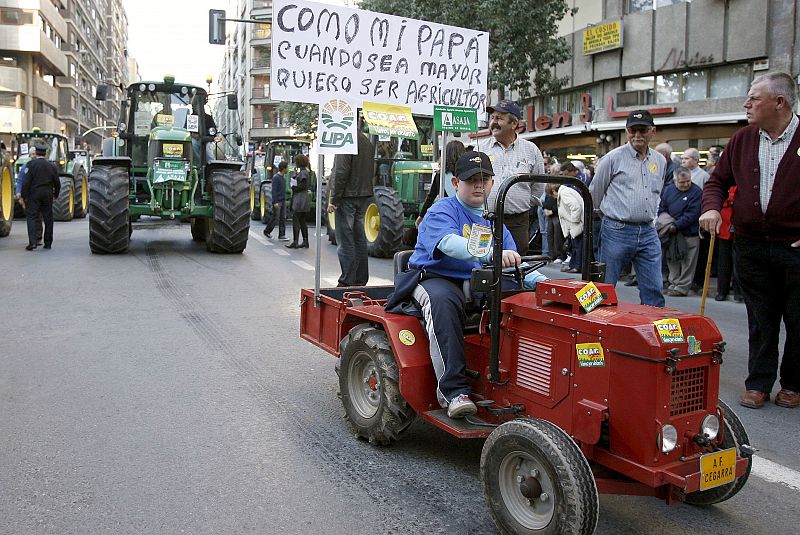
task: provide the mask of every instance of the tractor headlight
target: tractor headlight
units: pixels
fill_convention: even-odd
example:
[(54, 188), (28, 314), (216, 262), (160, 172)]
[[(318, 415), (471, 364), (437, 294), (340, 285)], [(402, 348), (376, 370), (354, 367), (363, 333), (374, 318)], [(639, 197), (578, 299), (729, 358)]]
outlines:
[(677, 446), (678, 436), (677, 429), (673, 426), (669, 424), (665, 424), (662, 428), (658, 438), (659, 445), (663, 453), (669, 453)]
[(140, 92), (144, 92), (146, 90), (147, 86), (143, 83), (139, 84), (138, 88)]
[(118, 131), (122, 132), (126, 131), (127, 126), (125, 122), (120, 122), (118, 126)]
[(148, 88), (149, 91), (155, 91), (156, 87), (154, 83), (150, 83), (147, 88)]
[(701, 434), (710, 439), (715, 439), (719, 433), (720, 427), (720, 423), (718, 417), (715, 415), (707, 415), (702, 421), (700, 429)]
[(182, 86), (180, 91), (182, 95), (187, 95), (188, 93), (188, 88), (184, 86), (183, 88)]

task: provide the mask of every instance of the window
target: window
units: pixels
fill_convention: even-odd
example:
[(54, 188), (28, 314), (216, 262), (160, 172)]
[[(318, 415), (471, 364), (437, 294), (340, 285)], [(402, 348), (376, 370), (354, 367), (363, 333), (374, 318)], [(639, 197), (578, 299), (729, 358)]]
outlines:
[(0, 59), (0, 66), (9, 67), (18, 67), (18, 58), (14, 56), (2, 56)]
[(720, 67), (711, 70), (710, 91), (711, 98), (725, 98), (729, 97), (746, 96), (751, 79), (749, 65), (743, 64), (735, 65)]
[(642, 12), (654, 9), (662, 8), (681, 3), (690, 1), (692, 0), (628, 0), (627, 5), (627, 13), (633, 13)]
[(33, 24), (33, 12), (14, 8), (2, 7), (0, 10), (0, 24), (5, 25), (20, 25)]
[(0, 107), (4, 107), (17, 108), (17, 94), (10, 92), (0, 92)]
[(655, 103), (671, 103), (702, 100), (709, 98), (724, 98), (746, 96), (751, 79), (751, 68), (749, 64), (738, 64), (684, 72), (642, 77), (625, 80), (625, 91), (645, 90), (655, 93)]

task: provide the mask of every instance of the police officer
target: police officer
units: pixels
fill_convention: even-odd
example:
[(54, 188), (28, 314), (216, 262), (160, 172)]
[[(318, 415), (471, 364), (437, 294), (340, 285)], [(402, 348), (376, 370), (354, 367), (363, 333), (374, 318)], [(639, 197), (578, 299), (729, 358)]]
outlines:
[(50, 249), (53, 241), (53, 216), (52, 212), (53, 200), (60, 192), (60, 179), (55, 164), (44, 158), (48, 148), (43, 144), (36, 143), (35, 148), (37, 157), (28, 162), (27, 171), (24, 176), (21, 191), (21, 196), (26, 208), (27, 224), (29, 243), (25, 249), (30, 251), (37, 247), (36, 238), (36, 219), (40, 212), (44, 221), (44, 249)]

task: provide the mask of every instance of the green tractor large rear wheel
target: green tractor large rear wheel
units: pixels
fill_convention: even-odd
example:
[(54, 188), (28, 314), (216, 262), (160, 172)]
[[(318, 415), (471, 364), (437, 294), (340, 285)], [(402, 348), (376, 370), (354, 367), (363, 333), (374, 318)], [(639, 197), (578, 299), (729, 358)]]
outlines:
[(11, 230), (14, 214), (14, 184), (12, 172), (9, 166), (3, 165), (0, 169), (0, 237), (8, 236)]
[(104, 165), (97, 165), (92, 168), (89, 184), (90, 191), (89, 200), (89, 242), (92, 253), (99, 254), (114, 254), (127, 252), (129, 246), (131, 229), (129, 219), (129, 203), (128, 196), (129, 186), (128, 169), (124, 167), (112, 167)]
[(370, 256), (381, 258), (390, 258), (400, 249), (403, 230), (404, 210), (400, 197), (394, 189), (382, 186), (377, 186), (373, 190), (374, 194), (371, 202), (367, 208), (364, 219), (364, 227)]
[(60, 181), (60, 191), (58, 197), (53, 200), (53, 219), (56, 221), (71, 221), (74, 216), (75, 194), (73, 184), (73, 179), (69, 176), (63, 175), (59, 177)]
[(88, 210), (89, 194), (87, 173), (83, 167), (79, 167), (74, 176), (74, 210), (73, 214), (74, 218), (85, 218)]
[(246, 175), (240, 171), (219, 168), (212, 170), (209, 174), (209, 182), (213, 193), (214, 207), (213, 218), (207, 220), (208, 229), (206, 237), (206, 245), (209, 252), (222, 253), (240, 253), (246, 248), (250, 226), (250, 199), (249, 182)]

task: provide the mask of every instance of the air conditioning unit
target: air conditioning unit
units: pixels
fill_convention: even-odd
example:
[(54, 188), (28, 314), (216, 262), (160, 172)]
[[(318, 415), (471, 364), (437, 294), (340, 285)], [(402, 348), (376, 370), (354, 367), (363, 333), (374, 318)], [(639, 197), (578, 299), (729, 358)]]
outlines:
[(616, 107), (636, 106), (647, 105), (655, 103), (654, 90), (650, 89), (645, 90), (635, 90), (619, 92), (616, 95)]

